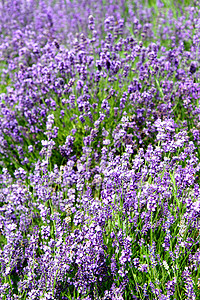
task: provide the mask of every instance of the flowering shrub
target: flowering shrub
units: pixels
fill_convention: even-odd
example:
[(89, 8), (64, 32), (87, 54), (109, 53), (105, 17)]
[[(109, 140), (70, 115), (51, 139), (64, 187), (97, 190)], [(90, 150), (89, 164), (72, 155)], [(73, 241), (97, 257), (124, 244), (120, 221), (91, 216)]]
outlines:
[(199, 185), (200, 158), (199, 147), (200, 143), (199, 28), (200, 5), (196, 0), (186, 5), (179, 5), (178, 1), (169, 7), (164, 1), (157, 1), (156, 5), (144, 5), (143, 1), (63, 1), (8, 0), (1, 2), (0, 13), (0, 71), (1, 75), (0, 98), (0, 299), (52, 299), (85, 299), (89, 300), (150, 299), (164, 300), (179, 299), (199, 299), (200, 262), (199, 237), (200, 190)]

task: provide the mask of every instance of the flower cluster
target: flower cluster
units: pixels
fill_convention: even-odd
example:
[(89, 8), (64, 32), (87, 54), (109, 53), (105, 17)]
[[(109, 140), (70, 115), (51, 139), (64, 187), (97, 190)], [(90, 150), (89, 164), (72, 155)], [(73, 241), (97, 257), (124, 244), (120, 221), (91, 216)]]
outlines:
[(179, 7), (174, 4), (174, 11), (165, 7), (163, 1), (157, 1), (156, 9), (144, 6), (142, 1), (109, 1), (104, 4), (100, 1), (65, 1), (7, 0), (0, 3), (0, 64), (2, 81), (0, 88), (0, 299), (64, 299), (111, 300), (128, 299), (200, 299), (198, 278), (200, 263), (199, 231), (200, 196), (199, 187), (200, 155), (198, 150), (200, 142), (199, 75), (199, 21), (200, 7), (197, 1), (187, 7)]

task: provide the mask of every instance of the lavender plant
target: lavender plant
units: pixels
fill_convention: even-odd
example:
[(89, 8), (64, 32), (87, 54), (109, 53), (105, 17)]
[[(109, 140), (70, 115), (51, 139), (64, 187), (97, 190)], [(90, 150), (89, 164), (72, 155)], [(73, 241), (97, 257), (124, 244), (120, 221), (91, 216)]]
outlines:
[(185, 299), (196, 299), (200, 298), (199, 202), (200, 141), (199, 76), (199, 21), (200, 7), (198, 1), (189, 2), (153, 1), (63, 1), (8, 0), (1, 2), (0, 68), (1, 80), (0, 91), (0, 299), (56, 299), (81, 300), (154, 299), (158, 300)]

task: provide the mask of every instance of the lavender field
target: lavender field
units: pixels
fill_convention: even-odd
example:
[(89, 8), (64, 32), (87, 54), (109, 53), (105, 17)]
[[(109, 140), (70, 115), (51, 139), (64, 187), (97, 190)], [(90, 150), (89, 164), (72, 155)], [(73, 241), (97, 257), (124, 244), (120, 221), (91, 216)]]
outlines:
[(107, 0), (1, 0), (0, 5), (0, 300), (59, 300), (132, 300), (189, 300), (200, 299), (200, 62), (200, 2), (193, 0)]

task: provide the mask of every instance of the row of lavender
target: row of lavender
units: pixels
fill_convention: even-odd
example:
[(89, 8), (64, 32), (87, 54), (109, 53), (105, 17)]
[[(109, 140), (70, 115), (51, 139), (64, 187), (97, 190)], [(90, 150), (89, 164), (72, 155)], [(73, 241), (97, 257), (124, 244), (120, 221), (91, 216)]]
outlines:
[(2, 1), (1, 11), (1, 56), (0, 139), (1, 172), (0, 179), (0, 299), (99, 299), (103, 300), (116, 299), (198, 299), (200, 295), (199, 286), (200, 257), (199, 242), (199, 213), (200, 209), (198, 176), (200, 169), (198, 148), (200, 139), (199, 77), (200, 5), (195, 1), (192, 7), (168, 9), (159, 1), (156, 9), (143, 6), (141, 1), (97, 1), (34, 1)]

